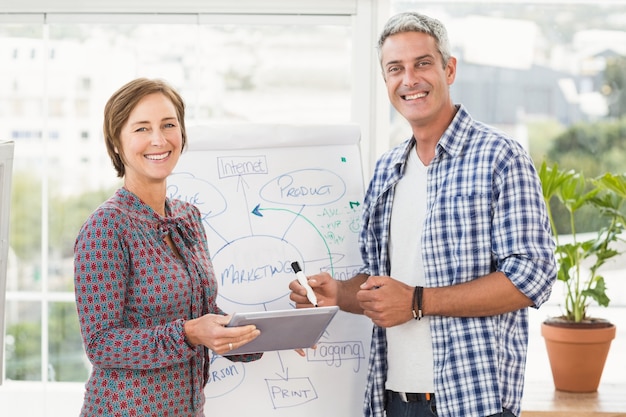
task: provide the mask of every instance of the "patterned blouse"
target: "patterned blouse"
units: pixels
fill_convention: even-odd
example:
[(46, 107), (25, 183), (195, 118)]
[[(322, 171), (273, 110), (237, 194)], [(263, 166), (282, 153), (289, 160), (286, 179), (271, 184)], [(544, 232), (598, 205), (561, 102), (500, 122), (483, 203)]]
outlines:
[[(202, 417), (205, 399), (203, 389), (208, 379), (209, 349), (202, 346), (192, 347), (186, 343), (183, 327), (185, 321), (208, 313), (224, 314), (216, 304), (217, 288), (205, 234), (199, 211), (195, 206), (175, 199), (166, 199), (166, 217), (160, 216), (128, 190), (121, 188), (89, 217), (78, 234), (75, 245), (75, 295), (82, 336), (87, 355), (93, 366), (86, 388), (81, 416), (169, 416)], [(163, 238), (169, 233), (182, 258), (178, 259)], [(261, 355), (235, 355), (227, 358), (237, 361), (257, 360)]]

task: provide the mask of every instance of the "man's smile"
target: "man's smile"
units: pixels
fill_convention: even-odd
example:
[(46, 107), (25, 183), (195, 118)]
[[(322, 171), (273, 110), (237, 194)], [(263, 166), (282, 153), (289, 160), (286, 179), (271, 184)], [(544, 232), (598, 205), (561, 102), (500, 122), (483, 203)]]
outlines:
[(414, 94), (401, 96), (403, 99), (407, 101), (414, 100), (425, 97), (429, 94), (426, 92), (419, 92), (421, 93), (416, 93)]

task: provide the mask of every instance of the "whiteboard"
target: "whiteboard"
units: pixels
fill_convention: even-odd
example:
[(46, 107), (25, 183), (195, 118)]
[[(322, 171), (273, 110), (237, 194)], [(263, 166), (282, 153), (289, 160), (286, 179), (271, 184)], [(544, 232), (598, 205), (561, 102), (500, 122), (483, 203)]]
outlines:
[[(289, 299), (288, 283), (296, 277), (290, 267), (292, 261), (298, 261), (306, 275), (327, 270), (334, 278), (345, 280), (355, 275), (361, 265), (358, 245), (364, 189), (359, 145), (360, 131), (356, 125), (305, 126), (249, 124), (220, 124), (187, 128), (188, 147), (168, 181), (168, 196), (196, 204), (202, 215), (219, 288), (218, 305), (227, 312), (275, 310), (295, 307)], [(210, 378), (205, 390), (207, 415), (234, 415), (319, 417), (324, 416), (361, 417), (371, 333), (371, 322), (364, 317), (339, 311), (314, 349), (307, 349), (305, 359), (291, 350), (266, 352), (260, 360), (249, 363), (232, 362), (222, 356), (214, 356), (210, 365)]]
[(8, 261), (9, 237), (9, 228), (10, 218), (9, 213), (11, 197), (12, 170), (14, 146), (14, 142), (0, 142), (0, 385), (2, 384), (4, 377), (3, 365), (4, 361), (3, 357), (4, 349), (4, 318), (6, 302), (6, 282)]

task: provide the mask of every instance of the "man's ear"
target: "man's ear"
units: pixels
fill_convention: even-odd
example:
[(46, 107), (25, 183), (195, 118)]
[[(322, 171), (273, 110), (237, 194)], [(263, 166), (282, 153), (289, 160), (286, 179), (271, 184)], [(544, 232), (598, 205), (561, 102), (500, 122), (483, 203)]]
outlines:
[(448, 85), (452, 85), (455, 79), (456, 75), (456, 67), (457, 61), (455, 57), (450, 57), (446, 66), (445, 70), (446, 74), (447, 82)]

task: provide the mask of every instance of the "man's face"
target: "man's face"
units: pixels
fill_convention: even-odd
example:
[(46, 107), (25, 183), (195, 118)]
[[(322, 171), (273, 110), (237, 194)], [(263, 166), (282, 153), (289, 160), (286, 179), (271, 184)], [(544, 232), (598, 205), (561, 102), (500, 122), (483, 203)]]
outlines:
[(433, 122), (444, 108), (449, 108), (450, 104), (449, 86), (454, 82), (456, 67), (456, 60), (452, 57), (444, 68), (442, 61), (442, 57), (437, 49), (435, 39), (429, 35), (419, 32), (405, 32), (389, 36), (384, 42), (381, 49), (381, 63), (383, 75), (387, 88), (389, 98), (392, 104), (409, 122), (413, 126), (421, 126)]

